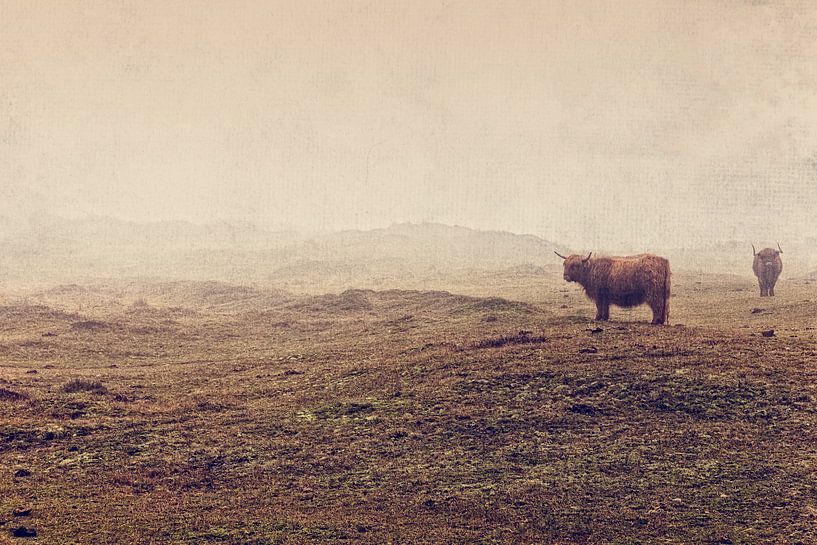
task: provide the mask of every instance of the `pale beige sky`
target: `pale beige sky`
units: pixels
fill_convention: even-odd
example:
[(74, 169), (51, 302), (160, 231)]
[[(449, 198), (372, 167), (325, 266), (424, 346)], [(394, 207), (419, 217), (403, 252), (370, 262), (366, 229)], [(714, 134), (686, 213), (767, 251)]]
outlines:
[(0, 212), (14, 214), (34, 210), (65, 214), (99, 214), (134, 220), (239, 220), (316, 229), (368, 228), (406, 221), (434, 221), (536, 234), (584, 247), (640, 249), (721, 239), (750, 239), (758, 244), (817, 235), (817, 2), (745, 1), (702, 2), (342, 1), (56, 1), (0, 0)]

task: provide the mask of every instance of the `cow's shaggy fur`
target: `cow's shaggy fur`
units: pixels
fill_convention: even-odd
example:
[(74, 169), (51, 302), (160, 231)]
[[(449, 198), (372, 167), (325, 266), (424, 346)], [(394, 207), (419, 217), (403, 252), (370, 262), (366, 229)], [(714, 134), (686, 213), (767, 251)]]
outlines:
[(583, 287), (588, 297), (595, 302), (597, 309), (596, 320), (609, 320), (609, 306), (632, 307), (645, 303), (651, 307), (653, 315), (652, 324), (663, 324), (668, 322), (670, 290), (670, 267), (667, 259), (649, 254), (642, 254), (637, 256), (617, 257), (598, 257), (594, 258), (572, 255), (564, 258), (564, 279), (570, 282), (577, 282)]
[(780, 257), (780, 251), (769, 248), (765, 248), (754, 254), (753, 271), (758, 280), (761, 297), (768, 296), (774, 296), (774, 287), (782, 271), (782, 261)]

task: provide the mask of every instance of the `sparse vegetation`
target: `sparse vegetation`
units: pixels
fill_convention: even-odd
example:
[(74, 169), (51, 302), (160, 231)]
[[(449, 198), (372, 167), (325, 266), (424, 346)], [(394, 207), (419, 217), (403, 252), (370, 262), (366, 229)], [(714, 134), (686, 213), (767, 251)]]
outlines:
[(481, 340), (471, 346), (478, 349), (485, 348), (495, 348), (507, 345), (508, 344), (521, 344), (542, 343), (546, 341), (545, 337), (540, 335), (538, 336), (532, 335), (532, 332), (523, 330), (513, 335), (506, 335), (499, 337)]
[[(806, 284), (783, 281), (760, 313), (752, 280), (677, 274), (672, 327), (645, 325), (650, 309), (614, 310), (602, 328), (590, 320), (594, 309), (581, 292), (534, 277), (465, 288), (469, 297), (445, 292), (355, 290), (325, 297), (270, 295), (241, 288), (196, 284), (130, 289), (89, 313), (71, 305), (76, 288), (66, 292), (63, 311), (23, 305), (0, 308), (5, 363), (0, 400), (0, 483), (0, 532), (10, 538), (22, 526), (44, 542), (143, 543), (520, 543), (601, 544), (728, 543), (763, 544), (815, 542), (816, 450), (807, 439), (817, 423), (817, 331), (812, 324), (817, 305)], [(179, 307), (185, 293), (197, 293), (197, 303)], [(77, 330), (82, 321), (116, 325)], [(94, 288), (83, 288), (84, 297), (95, 297)], [(138, 313), (129, 302), (143, 299)]]
[(105, 329), (109, 326), (101, 321), (93, 320), (86, 320), (82, 321), (71, 323), (71, 328), (78, 331), (96, 331)]
[(0, 401), (18, 401), (23, 400), (29, 397), (24, 393), (9, 389), (0, 387)]
[(62, 391), (67, 393), (86, 392), (90, 392), (100, 394), (107, 393), (107, 388), (99, 381), (95, 381), (77, 378), (76, 378), (66, 383), (61, 387)]

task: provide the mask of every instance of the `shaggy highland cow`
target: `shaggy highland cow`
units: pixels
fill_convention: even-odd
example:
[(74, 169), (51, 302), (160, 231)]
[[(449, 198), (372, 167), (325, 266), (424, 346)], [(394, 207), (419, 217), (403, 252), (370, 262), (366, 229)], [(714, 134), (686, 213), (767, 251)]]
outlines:
[(670, 289), (670, 268), (668, 260), (658, 256), (647, 254), (623, 257), (603, 257), (591, 258), (592, 252), (586, 257), (578, 255), (564, 256), (555, 251), (564, 261), (564, 279), (569, 282), (578, 282), (584, 289), (588, 297), (595, 302), (597, 309), (596, 320), (609, 320), (609, 306), (613, 304), (622, 307), (634, 307), (644, 303), (648, 304), (652, 310), (653, 316), (652, 324), (663, 324), (668, 322)]
[(774, 296), (774, 288), (779, 276), (782, 271), (782, 261), (780, 257), (782, 251), (778, 243), (778, 250), (767, 248), (762, 249), (760, 252), (756, 252), (753, 244), (752, 247), (754, 256), (753, 267), (753, 271), (758, 279), (760, 290), (760, 296)]

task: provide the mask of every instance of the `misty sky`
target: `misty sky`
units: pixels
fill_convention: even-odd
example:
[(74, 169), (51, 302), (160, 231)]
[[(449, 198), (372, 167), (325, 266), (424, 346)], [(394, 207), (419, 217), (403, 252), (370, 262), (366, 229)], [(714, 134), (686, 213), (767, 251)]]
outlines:
[(56, 1), (0, 0), (0, 212), (9, 215), (47, 212), (64, 215), (106, 215), (130, 220), (251, 221), (264, 226), (327, 230), (386, 226), (394, 222), (431, 221), (535, 234), (578, 246), (637, 249), (696, 243), (700, 240), (745, 239), (761, 245), (817, 234), (817, 2), (745, 1), (700, 2), (344, 1)]

